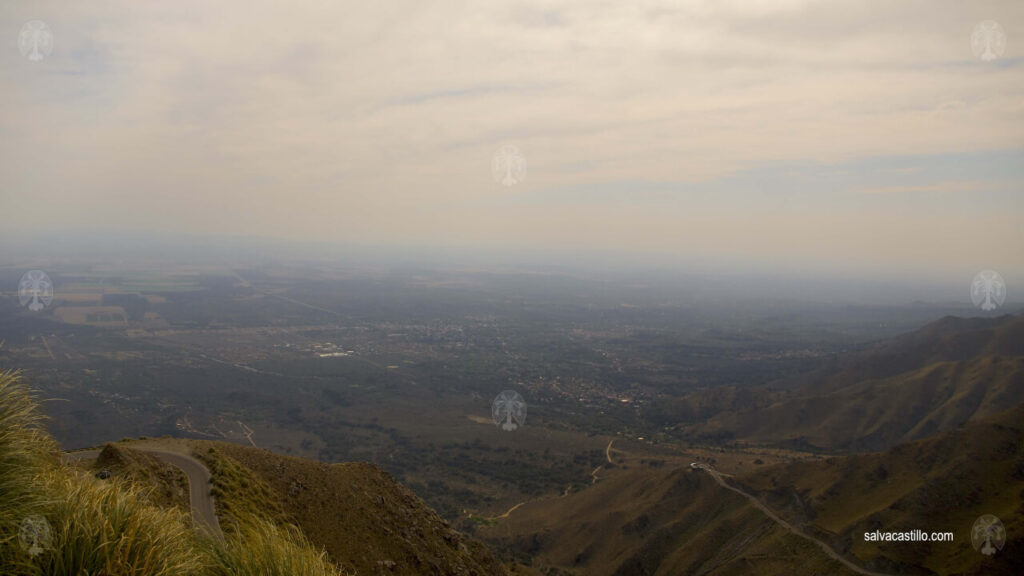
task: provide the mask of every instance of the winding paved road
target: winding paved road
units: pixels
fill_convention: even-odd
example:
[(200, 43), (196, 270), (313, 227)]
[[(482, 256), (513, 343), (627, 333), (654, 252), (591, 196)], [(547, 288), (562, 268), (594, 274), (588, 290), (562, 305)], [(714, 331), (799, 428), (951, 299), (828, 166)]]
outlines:
[(695, 469), (701, 469), (709, 473), (719, 485), (746, 498), (755, 506), (775, 522), (795, 535), (813, 543), (823, 550), (829, 557), (839, 562), (852, 571), (867, 576), (892, 576), (887, 574), (869, 571), (851, 562), (833, 550), (828, 544), (809, 535), (800, 530), (778, 516), (756, 497), (725, 482), (717, 471), (707, 465), (698, 465)]
[[(129, 446), (129, 448), (152, 455), (161, 460), (182, 470), (188, 478), (191, 513), (195, 529), (222, 540), (223, 536), (216, 514), (214, 500), (210, 492), (211, 476), (209, 470), (199, 461), (187, 455), (154, 447)], [(95, 459), (100, 455), (100, 450), (83, 451), (66, 453), (62, 455), (62, 461), (70, 462), (88, 459)]]

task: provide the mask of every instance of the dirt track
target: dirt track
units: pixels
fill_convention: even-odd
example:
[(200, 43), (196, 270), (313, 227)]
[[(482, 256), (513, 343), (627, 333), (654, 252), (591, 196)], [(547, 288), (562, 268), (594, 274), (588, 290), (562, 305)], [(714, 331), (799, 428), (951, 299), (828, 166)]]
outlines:
[(839, 562), (852, 571), (867, 576), (892, 576), (887, 574), (869, 571), (854, 564), (836, 552), (826, 543), (806, 534), (779, 517), (756, 497), (726, 483), (717, 471), (705, 465), (700, 468), (709, 473), (719, 485), (746, 498), (755, 506), (775, 522), (795, 535), (816, 544), (820, 548), (831, 558)]

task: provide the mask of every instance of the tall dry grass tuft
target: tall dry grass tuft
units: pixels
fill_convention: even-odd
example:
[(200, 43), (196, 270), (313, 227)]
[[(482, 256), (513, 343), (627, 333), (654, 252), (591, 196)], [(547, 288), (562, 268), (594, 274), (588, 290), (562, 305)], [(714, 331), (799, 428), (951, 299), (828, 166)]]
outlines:
[[(81, 476), (60, 465), (57, 445), (43, 427), (44, 417), (35, 398), (16, 372), (1, 372), (0, 377), (0, 548), (0, 574), (72, 576), (96, 574), (153, 576), (199, 574), (202, 568), (201, 557), (194, 549), (194, 535), (180, 512), (160, 509), (146, 504), (138, 490), (122, 483), (100, 482), (88, 476)], [(18, 534), (23, 527), (32, 530)]]
[(262, 519), (250, 519), (240, 525), (238, 530), (228, 535), (225, 541), (206, 541), (204, 547), (212, 566), (207, 573), (211, 576), (338, 576), (343, 573), (328, 560), (326, 552), (316, 550), (300, 532), (294, 529), (281, 528), (270, 522)]
[(38, 408), (38, 403), (28, 388), (21, 383), (20, 373), (5, 371), (0, 373), (0, 518), (5, 519), (20, 504), (31, 504), (32, 496), (38, 496), (39, 492), (33, 478), (38, 471), (58, 464), (59, 458), (56, 444), (43, 427), (44, 417)]
[(25, 520), (39, 514), (47, 496), (37, 477), (42, 471), (56, 467), (59, 462), (56, 444), (43, 427), (44, 417), (38, 409), (38, 404), (29, 389), (22, 383), (19, 372), (1, 371), (0, 376), (0, 574), (12, 569), (16, 573), (33, 573), (26, 565), (31, 559), (19, 542), (19, 528)]
[[(43, 418), (34, 397), (15, 372), (0, 372), (0, 576), (79, 576), (84, 575), (133, 576), (339, 576), (339, 569), (332, 565), (323, 551), (315, 549), (297, 529), (284, 529), (267, 520), (248, 520), (224, 541), (196, 535), (186, 514), (174, 508), (166, 509), (147, 503), (143, 490), (127, 482), (115, 480), (102, 481), (60, 465), (57, 445), (42, 426)], [(39, 537), (38, 529), (28, 547), (18, 531), (31, 517), (34, 530), (45, 524), (46, 538)]]
[(55, 498), (47, 507), (54, 534), (52, 550), (40, 558), (45, 573), (54, 575), (105, 574), (121, 576), (164, 576), (198, 574), (204, 569), (201, 558), (196, 552), (196, 538), (186, 514), (174, 509), (164, 509), (147, 504), (140, 490), (129, 484), (116, 481), (100, 481), (87, 476), (76, 476), (59, 469), (46, 475), (44, 481)]

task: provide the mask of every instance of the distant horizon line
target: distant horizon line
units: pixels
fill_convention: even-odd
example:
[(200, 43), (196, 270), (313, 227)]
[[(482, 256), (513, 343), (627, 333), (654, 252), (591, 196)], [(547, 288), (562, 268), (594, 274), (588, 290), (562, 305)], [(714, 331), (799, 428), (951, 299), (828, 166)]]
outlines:
[(226, 259), (280, 258), (367, 263), (405, 267), (479, 267), (484, 269), (537, 268), (548, 272), (597, 274), (604, 272), (674, 277), (717, 275), (742, 278), (810, 278), (821, 280), (862, 282), (872, 280), (891, 285), (943, 282), (968, 275), (965, 286), (975, 274), (984, 270), (995, 270), (1011, 285), (1024, 285), (1024, 263), (1009, 267), (985, 263), (981, 257), (977, 269), (965, 270), (955, 266), (945, 269), (907, 264), (827, 261), (781, 253), (775, 262), (740, 254), (707, 254), (625, 249), (544, 247), (531, 246), (397, 242), (387, 243), (330, 239), (262, 236), (258, 235), (129, 230), (105, 231), (89, 230), (67, 231), (36, 231), (28, 237), (16, 233), (0, 234), (0, 268), (15, 267), (26, 262), (70, 258), (81, 260), (143, 257), (155, 260), (189, 257), (203, 263), (222, 263)]

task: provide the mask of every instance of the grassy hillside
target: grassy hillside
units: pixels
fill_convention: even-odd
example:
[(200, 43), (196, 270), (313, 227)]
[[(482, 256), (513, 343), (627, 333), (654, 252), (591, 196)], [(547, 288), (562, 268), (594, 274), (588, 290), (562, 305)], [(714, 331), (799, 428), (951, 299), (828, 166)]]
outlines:
[(946, 362), (955, 362), (990, 356), (1016, 357), (1024, 355), (1024, 316), (1005, 315), (995, 318), (964, 318), (948, 316), (927, 325), (916, 331), (879, 342), (863, 351), (840, 356), (822, 368), (803, 377), (781, 385), (812, 387), (821, 390), (836, 390), (864, 380), (892, 377), (924, 366)]
[[(956, 574), (1024, 574), (1024, 431), (1024, 405), (940, 437), (901, 445), (886, 452), (769, 467), (737, 480), (741, 485), (758, 493), (780, 514), (833, 542), (835, 548), (849, 552), (862, 563), (895, 573)], [(1008, 531), (1007, 553), (988, 559), (972, 549), (969, 532), (974, 520), (985, 513), (1000, 517)], [(955, 532), (954, 543), (865, 543), (863, 534), (874, 529), (900, 531), (916, 529)]]
[(113, 477), (122, 479), (138, 488), (148, 502), (163, 508), (175, 507), (185, 513), (189, 513), (188, 480), (184, 473), (179, 469), (163, 462), (151, 455), (129, 448), (123, 444), (106, 444), (92, 466), (84, 467), (92, 475), (105, 471)]
[(535, 564), (543, 573), (603, 576), (671, 576), (689, 574), (735, 575), (756, 573), (765, 576), (800, 574), (825, 574), (844, 576), (852, 573), (810, 543), (785, 531), (741, 497), (717, 485), (706, 473), (687, 469), (644, 469), (623, 471), (581, 492), (525, 504), (495, 526), (480, 529), (479, 534), (497, 543), (510, 546), (525, 558), (532, 556)]
[(280, 455), (256, 448), (205, 441), (190, 441), (197, 456), (210, 463), (222, 526), (229, 526), (235, 522), (237, 509), (256, 508), (271, 511), (275, 520), (293, 522), (313, 543), (324, 548), (334, 560), (360, 574), (386, 573), (399, 575), (456, 574), (497, 576), (505, 573), (505, 569), (484, 546), (453, 530), (415, 495), (374, 465), (362, 463), (329, 464)]
[(684, 427), (693, 437), (747, 441), (821, 450), (880, 450), (900, 443), (955, 429), (967, 422), (985, 418), (1024, 401), (1024, 316), (1007, 316), (991, 319), (944, 318), (916, 332), (880, 343), (869, 350), (834, 359), (819, 371), (767, 388), (748, 390), (735, 388), (701, 391), (657, 408), (656, 419)]
[[(1007, 575), (1024, 573), (1024, 433), (1024, 405), (950, 433), (896, 447), (886, 452), (778, 464), (727, 481), (756, 496), (796, 528), (829, 544), (834, 550), (865, 569), (887, 574), (954, 575)], [(706, 472), (682, 468), (632, 468), (607, 471), (602, 481), (580, 492), (527, 503), (493, 526), (481, 528), (478, 533), (497, 545), (510, 547), (525, 559), (532, 556), (536, 567), (559, 574), (598, 575), (756, 574), (851, 574), (811, 543), (783, 529), (743, 497), (718, 485)], [(1005, 549), (993, 558), (984, 557), (971, 547), (970, 530), (976, 518), (991, 513), (1002, 519), (1010, 536)], [(865, 543), (864, 532), (909, 530), (954, 532), (953, 543)]]
[(149, 481), (170, 477), (161, 474), (162, 467), (124, 450), (106, 450), (103, 463), (120, 469), (124, 476), (100, 479), (75, 467), (62, 466), (55, 444), (43, 428), (37, 403), (16, 373), (0, 372), (0, 565), (0, 575), (22, 576), (102, 574), (106, 576), (212, 576), (245, 575), (335, 576), (346, 573), (326, 560), (326, 554), (310, 545), (302, 534), (255, 518), (247, 523), (244, 530), (221, 541), (196, 534), (186, 513), (173, 504), (165, 507), (154, 503), (160, 498)]
[[(328, 465), (225, 444), (196, 442), (190, 446), (211, 468), (214, 495), (225, 536), (223, 540), (194, 531), (188, 513), (186, 482), (179, 471), (150, 455), (133, 448), (146, 442), (122, 442), (105, 446), (94, 464), (61, 465), (58, 449), (42, 425), (38, 404), (15, 373), (0, 372), (0, 576), (103, 574), (107, 576), (343, 576), (347, 574), (430, 574), (501, 575), (507, 572), (481, 544), (468, 540), (451, 529), (416, 497), (377, 468), (360, 464)], [(96, 478), (96, 470), (111, 471), (110, 478)], [(162, 438), (155, 443), (175, 443)]]
[(737, 438), (764, 443), (792, 444), (830, 449), (875, 450), (955, 429), (965, 422), (987, 417), (1007, 408), (1024, 402), (1024, 357), (987, 356), (974, 359), (928, 365), (891, 377), (861, 381), (829, 393), (804, 390), (775, 403), (758, 409), (724, 412), (699, 425), (700, 431), (712, 435), (728, 432)]

